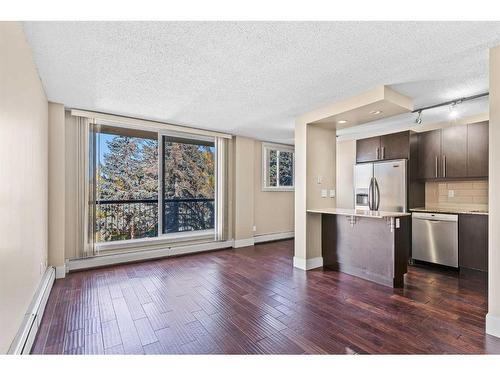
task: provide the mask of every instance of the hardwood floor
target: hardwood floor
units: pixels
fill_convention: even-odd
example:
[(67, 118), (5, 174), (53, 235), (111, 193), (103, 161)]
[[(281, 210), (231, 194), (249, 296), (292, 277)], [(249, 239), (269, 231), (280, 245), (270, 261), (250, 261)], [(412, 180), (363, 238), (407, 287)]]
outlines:
[(236, 250), (232, 249), (73, 273), (55, 283), (32, 353), (101, 354), (250, 353), (254, 354), (345, 353), (500, 353), (500, 340), (484, 334), (487, 305), (486, 279), (475, 274), (461, 277), (452, 272), (410, 266), (405, 288), (395, 290), (338, 272), (319, 269), (306, 272), (292, 268), (293, 241), (280, 241)]

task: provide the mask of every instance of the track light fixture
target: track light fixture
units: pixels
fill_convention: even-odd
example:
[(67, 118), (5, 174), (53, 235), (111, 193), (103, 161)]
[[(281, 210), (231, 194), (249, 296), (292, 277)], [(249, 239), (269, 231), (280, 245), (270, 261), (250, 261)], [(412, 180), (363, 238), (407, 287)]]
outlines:
[(462, 103), (466, 101), (477, 99), (489, 95), (489, 92), (471, 96), (457, 99), (442, 103), (416, 109), (411, 113), (419, 113), (415, 121), (416, 124), (422, 124), (422, 113), (423, 111), (432, 109), (444, 106), (450, 106), (450, 112), (449, 114), (450, 118), (455, 119), (458, 117), (458, 112), (456, 108), (457, 105)]
[(418, 110), (418, 115), (415, 121), (415, 123), (420, 125), (422, 122), (422, 110), (420, 110), (419, 112)]

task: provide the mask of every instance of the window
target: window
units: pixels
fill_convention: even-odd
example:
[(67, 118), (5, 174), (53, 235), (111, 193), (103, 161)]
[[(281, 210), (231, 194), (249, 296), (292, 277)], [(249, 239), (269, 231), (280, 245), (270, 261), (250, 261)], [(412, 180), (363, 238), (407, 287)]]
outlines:
[(91, 200), (93, 214), (89, 221), (93, 231), (94, 242), (102, 244), (123, 241), (151, 238), (158, 238), (193, 234), (211, 236), (215, 235), (217, 208), (216, 202), (217, 150), (220, 145), (216, 137), (191, 135), (180, 133), (132, 129), (119, 126), (99, 125), (94, 130), (90, 158), (93, 176), (91, 189), (95, 198)]
[(293, 146), (280, 145), (276, 144), (264, 143), (262, 145), (262, 158), (263, 162), (262, 175), (262, 191), (293, 191), (294, 187), (294, 150)]
[(163, 156), (163, 228), (162, 232), (166, 234), (199, 230), (209, 230), (214, 229), (215, 208), (215, 144), (213, 140), (202, 140), (167, 136), (163, 136), (162, 152)]

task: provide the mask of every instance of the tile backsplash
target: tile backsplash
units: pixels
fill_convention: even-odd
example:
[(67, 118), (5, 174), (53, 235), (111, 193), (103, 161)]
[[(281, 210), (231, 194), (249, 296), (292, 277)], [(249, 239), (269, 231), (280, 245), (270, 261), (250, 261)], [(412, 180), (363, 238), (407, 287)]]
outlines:
[(472, 209), (488, 209), (488, 180), (466, 180), (464, 181), (434, 182), (426, 182), (425, 189), (425, 193), (426, 207), (435, 207), (439, 208), (454, 207)]

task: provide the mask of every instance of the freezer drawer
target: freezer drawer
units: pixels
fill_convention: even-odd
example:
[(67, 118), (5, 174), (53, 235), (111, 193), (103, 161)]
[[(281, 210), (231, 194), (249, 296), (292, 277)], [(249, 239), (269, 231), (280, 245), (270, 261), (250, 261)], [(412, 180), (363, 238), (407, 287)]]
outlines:
[(458, 267), (458, 215), (433, 214), (429, 213), (412, 213), (412, 258), (416, 260), (424, 261), (454, 267)]

